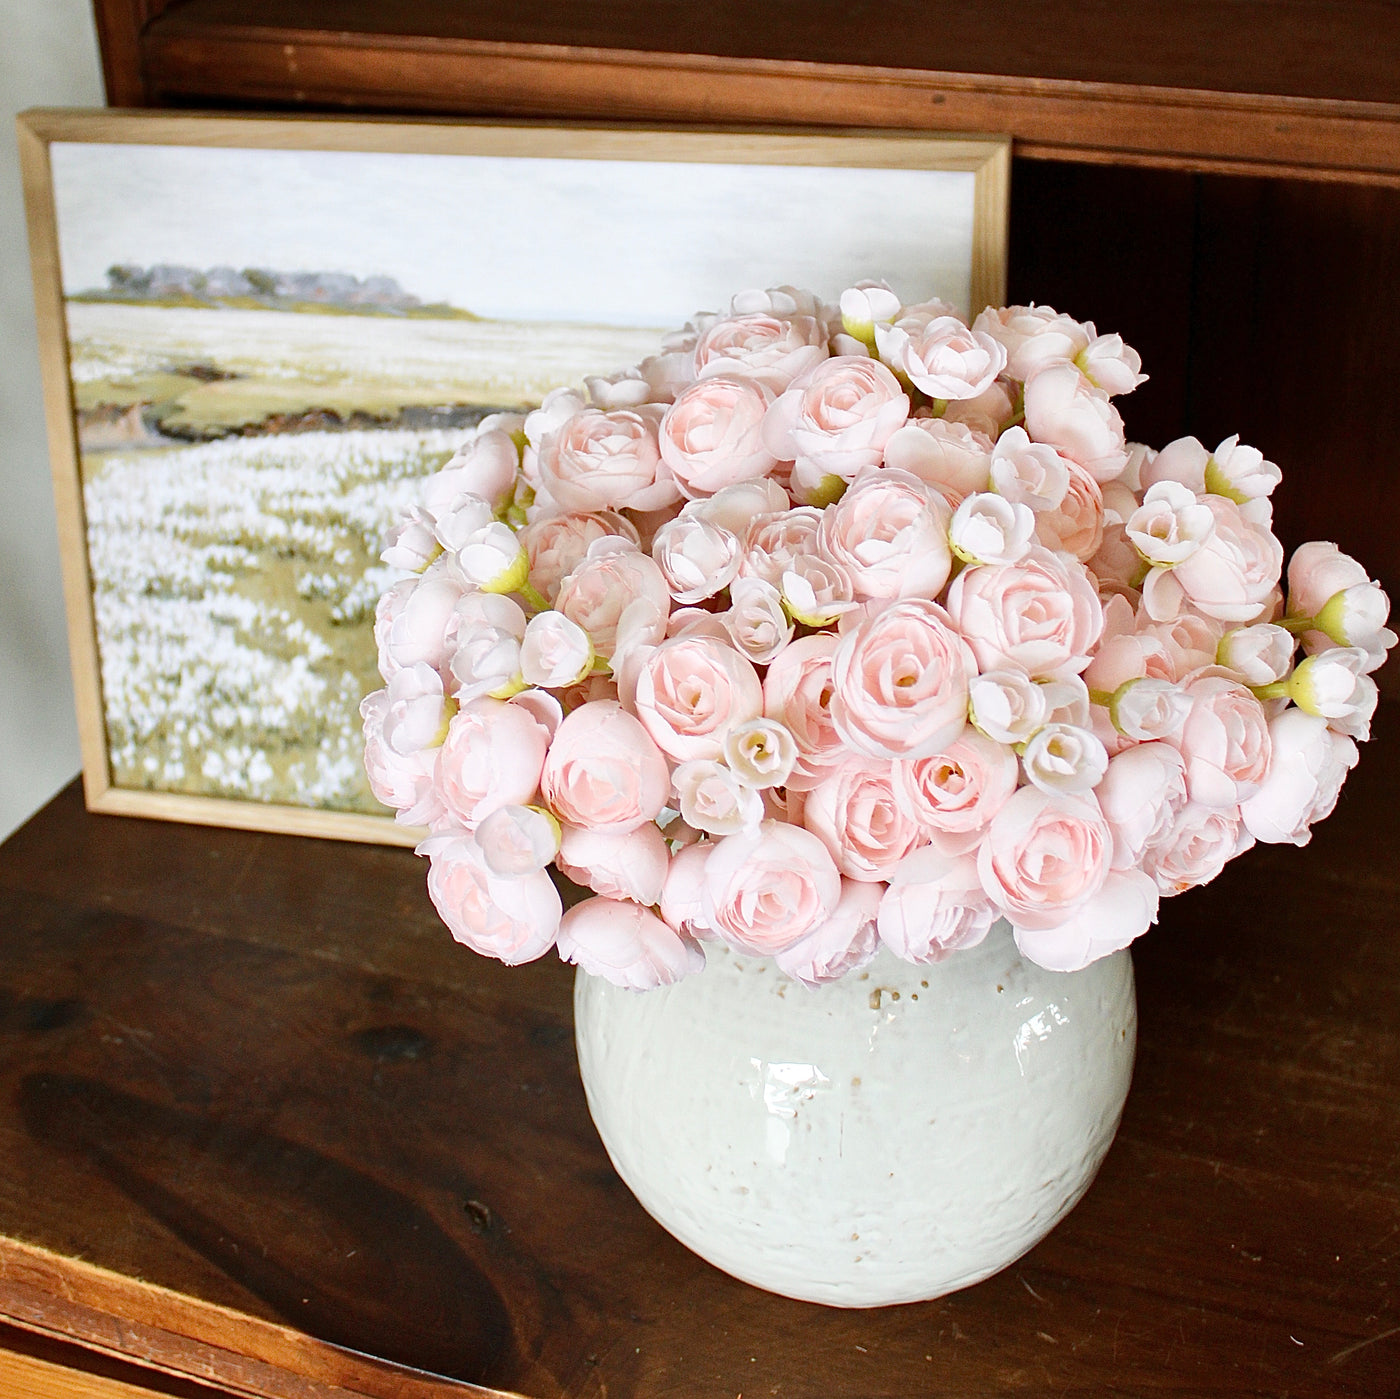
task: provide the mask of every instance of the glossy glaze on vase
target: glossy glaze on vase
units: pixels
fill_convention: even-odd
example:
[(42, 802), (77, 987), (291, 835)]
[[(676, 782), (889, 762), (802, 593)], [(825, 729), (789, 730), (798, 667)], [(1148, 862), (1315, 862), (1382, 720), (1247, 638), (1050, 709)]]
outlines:
[(574, 991), (579, 1058), (593, 1120), (618, 1171), (648, 1212), (689, 1248), (736, 1277), (784, 1295), (841, 1306), (871, 1306), (931, 1298), (971, 1284), (1004, 1267), (1039, 1241), (1084, 1194), (1113, 1139), (1131, 1078), (1137, 1012), (1130, 957), (1121, 952), (1073, 975), (1048, 972), (1020, 959), (1006, 924), (997, 924), (982, 945), (935, 965), (914, 966), (882, 951), (868, 968), (814, 991), (787, 978), (773, 963), (708, 944), (706, 971), (669, 988), (637, 994), (580, 972)]

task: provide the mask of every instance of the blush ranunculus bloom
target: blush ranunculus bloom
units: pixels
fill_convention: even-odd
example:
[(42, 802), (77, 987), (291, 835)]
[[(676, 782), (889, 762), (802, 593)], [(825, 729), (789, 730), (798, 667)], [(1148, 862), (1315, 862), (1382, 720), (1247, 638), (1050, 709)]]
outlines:
[(582, 407), (545, 435), (534, 452), (539, 479), (548, 496), (566, 511), (585, 512), (624, 507), (645, 511), (659, 508), (679, 500), (680, 492), (661, 456), (656, 433), (662, 410), (653, 404), (636, 409), (602, 410)]
[(1312, 824), (1332, 813), (1348, 771), (1357, 764), (1359, 754), (1355, 741), (1329, 729), (1326, 719), (1289, 707), (1270, 722), (1272, 760), (1268, 775), (1257, 791), (1240, 805), (1244, 824), (1255, 838), (1266, 843), (1291, 843), (1301, 846), (1309, 842)]
[(742, 559), (742, 538), (725, 527), (698, 514), (683, 513), (661, 527), (653, 536), (652, 555), (670, 588), (672, 599), (684, 606), (695, 604), (720, 592), (735, 579)]
[(858, 600), (910, 597), (936, 598), (947, 581), (952, 561), (948, 539), (950, 512), (944, 498), (910, 473), (888, 468), (860, 472), (838, 502), (823, 511), (815, 542), (818, 551), (841, 567), (851, 580)]
[(725, 487), (766, 476), (774, 464), (774, 457), (764, 444), (762, 430), (771, 393), (756, 381), (736, 376), (704, 377), (681, 392), (666, 410), (659, 427), (659, 450), (677, 483), (686, 497), (708, 496)]
[(959, 574), (948, 590), (947, 610), (953, 624), (975, 653), (978, 669), (988, 671), (1011, 665), (1036, 678), (1063, 678), (1084, 671), (1103, 630), (1103, 611), (1094, 582), (1081, 564), (1041, 548), (1034, 548), (1013, 566), (969, 567)]
[(969, 328), (953, 315), (903, 317), (890, 326), (877, 325), (874, 330), (876, 345), (882, 360), (933, 399), (954, 400), (975, 398), (987, 390), (1007, 365), (1006, 349), (987, 333)]
[(712, 636), (685, 634), (661, 643), (641, 657), (632, 686), (631, 708), (657, 746), (678, 763), (699, 758), (718, 759), (722, 756), (725, 737), (732, 728), (758, 717), (763, 711), (763, 687), (753, 664), (730, 645)]
[(1092, 962), (1126, 947), (1156, 921), (1160, 896), (1154, 881), (1140, 870), (1112, 870), (1099, 891), (1053, 928), (1030, 928), (1013, 925), (1017, 947), (1024, 957), (1049, 970), (1065, 972), (1079, 971)]
[(1269, 723), (1263, 706), (1247, 688), (1221, 675), (1203, 675), (1184, 686), (1191, 708), (1182, 726), (1168, 739), (1183, 755), (1191, 800), (1212, 807), (1233, 807), (1254, 794), (1267, 776), (1271, 758)]
[(1164, 742), (1151, 742), (1132, 745), (1110, 759), (1106, 773), (1094, 792), (1114, 837), (1113, 868), (1124, 869), (1137, 866), (1146, 847), (1158, 844), (1170, 834), (1178, 814), (1188, 802), (1185, 765), (1177, 749)]
[(764, 425), (764, 441), (776, 459), (797, 462), (793, 477), (811, 485), (828, 476), (849, 482), (864, 467), (880, 465), (888, 439), (909, 417), (910, 401), (889, 369), (872, 359), (840, 355), (823, 361), (796, 381), (770, 406)]
[(950, 855), (929, 846), (910, 853), (893, 869), (878, 910), (879, 939), (900, 958), (917, 963), (939, 962), (956, 950), (973, 947), (982, 942), (997, 916), (980, 883), (975, 856), (970, 854)]
[(699, 336), (695, 344), (693, 361), (696, 374), (703, 380), (713, 376), (745, 375), (781, 394), (795, 379), (811, 370), (829, 356), (826, 327), (813, 315), (776, 316), (764, 310), (714, 320)]
[(660, 900), (670, 862), (669, 851), (662, 833), (651, 821), (647, 821), (628, 831), (603, 830), (567, 825), (561, 826), (557, 862), (562, 873), (574, 882), (608, 898), (629, 900), (643, 905), (654, 905)]
[(416, 852), (430, 859), (427, 887), (432, 902), (455, 939), (483, 956), (493, 957), (511, 966), (539, 959), (555, 944), (562, 911), (562, 900), (550, 876), (542, 869), (518, 878), (502, 878), (492, 873), (472, 835), (444, 833), (432, 836), (419, 844)]
[(1126, 442), (1122, 420), (1106, 392), (1093, 386), (1073, 364), (1053, 364), (1036, 373), (1025, 385), (1025, 425), (1030, 436), (1037, 442), (1047, 443), (1088, 469), (1097, 481), (1108, 481), (1120, 476), (1127, 462)]
[(560, 958), (621, 987), (639, 991), (672, 984), (704, 969), (704, 951), (691, 939), (675, 931), (649, 909), (635, 903), (610, 898), (596, 897), (583, 900), (565, 913), (557, 931)]
[(945, 854), (960, 854), (975, 849), (982, 832), (1016, 789), (1019, 772), (1014, 750), (968, 727), (937, 753), (922, 758), (896, 760), (893, 773), (894, 791), (903, 809)]
[(440, 823), (446, 816), (434, 782), (437, 757), (437, 748), (426, 748), (406, 754), (397, 753), (384, 741), (383, 728), (388, 706), (388, 691), (380, 688), (364, 698), (360, 706), (365, 744), (364, 763), (371, 790), (377, 801), (395, 809), (395, 818), (400, 824), (430, 826)]
[(596, 699), (570, 712), (560, 724), (547, 751), (539, 785), (548, 807), (565, 823), (598, 831), (624, 833), (656, 818), (670, 794), (670, 773), (664, 757), (640, 723), (615, 701)]
[(776, 587), (761, 578), (745, 577), (734, 580), (730, 587), (731, 606), (720, 616), (734, 648), (758, 666), (772, 661), (792, 639), (795, 627), (784, 609), (782, 594)]
[(1035, 533), (1041, 544), (1050, 549), (1069, 553), (1081, 562), (1087, 562), (1094, 557), (1103, 541), (1105, 522), (1103, 494), (1099, 484), (1086, 468), (1069, 460), (1067, 489), (1058, 506), (1035, 514)]
[(523, 419), (515, 419), (512, 423), (489, 427), (483, 422), (440, 470), (428, 479), (424, 487), (424, 502), (429, 512), (436, 516), (441, 514), (456, 497), (465, 494), (474, 495), (485, 500), (495, 509), (509, 501), (515, 487), (520, 461), (520, 451), (511, 433), (523, 424)]
[(812, 987), (831, 982), (866, 965), (874, 956), (879, 944), (876, 920), (884, 885), (843, 879), (840, 897), (835, 910), (827, 920), (795, 944), (777, 953), (774, 960), (785, 974)]
[(443, 802), (454, 819), (470, 831), (484, 818), (501, 806), (530, 804), (535, 796), (550, 739), (547, 728), (525, 706), (490, 698), (480, 698), (462, 706), (449, 723), (446, 738), (439, 752), (436, 779)]
[(1220, 873), (1227, 862), (1253, 845), (1254, 837), (1242, 825), (1240, 809), (1237, 805), (1210, 806), (1191, 800), (1177, 811), (1169, 828), (1146, 845), (1140, 863), (1143, 872), (1153, 879), (1162, 895), (1170, 896), (1207, 883)]
[(855, 624), (841, 638), (832, 661), (833, 693), (829, 710), (838, 734), (854, 752), (873, 757), (890, 758), (917, 757), (937, 752), (960, 732), (967, 715), (969, 677), (977, 672), (973, 656), (941, 606), (925, 599), (913, 598), (891, 603)]
[(607, 537), (590, 545), (584, 558), (560, 584), (555, 603), (557, 610), (587, 633), (597, 653), (612, 658), (625, 637), (650, 643), (663, 637), (671, 603), (670, 589), (658, 564), (638, 547), (619, 538)]
[(997, 812), (978, 851), (978, 871), (983, 890), (1000, 913), (1017, 929), (1054, 929), (1102, 889), (1111, 864), (1114, 838), (1093, 796), (1051, 795), (1029, 786), (1020, 788)]
[(705, 919), (721, 939), (738, 950), (761, 956), (773, 956), (806, 937), (834, 914), (841, 895), (841, 876), (821, 839), (803, 828), (768, 819), (755, 830), (728, 836), (716, 843), (705, 863), (703, 901)]
[(786, 785), (796, 790), (809, 788), (821, 779), (822, 774), (841, 760), (845, 751), (829, 711), (832, 692), (832, 661), (839, 639), (830, 633), (819, 633), (795, 640), (769, 665), (763, 680), (764, 715), (781, 723), (796, 741), (797, 759)]
[(461, 599), (473, 589), (449, 557), (438, 558), (417, 580), (408, 580), (408, 586), (394, 592), (394, 605), (386, 611), (382, 627), (377, 618), (376, 631), (380, 646), (380, 670), (387, 680), (396, 669), (423, 662), (444, 673), (454, 648), (449, 636), (454, 610)]
[(1088, 327), (1048, 306), (1031, 305), (1000, 308), (986, 308), (973, 320), (973, 329), (989, 335), (1003, 345), (1007, 352), (1007, 371), (1011, 377), (1024, 383), (1047, 366), (1072, 362), (1090, 343), (1091, 333)]
[(993, 440), (982, 432), (966, 425), (941, 418), (915, 417), (895, 432), (886, 444), (884, 458), (887, 467), (908, 472), (941, 494), (953, 507), (969, 494), (985, 491), (988, 487), (993, 456)]
[(561, 582), (585, 557), (590, 546), (597, 540), (610, 536), (620, 537), (634, 544), (639, 542), (635, 527), (619, 513), (609, 511), (590, 513), (567, 512), (534, 520), (519, 531), (518, 538), (527, 551), (530, 581), (552, 603), (556, 598)]
[(800, 506), (757, 516), (750, 523), (744, 535), (744, 551), (739, 571), (742, 576), (760, 578), (776, 587), (780, 587), (784, 573), (790, 569), (795, 558), (815, 549), (817, 532), (825, 512), (814, 507)]
[(806, 795), (802, 808), (802, 823), (823, 840), (844, 877), (868, 882), (882, 880), (899, 860), (926, 841), (920, 826), (895, 797), (891, 762), (851, 758), (824, 776)]

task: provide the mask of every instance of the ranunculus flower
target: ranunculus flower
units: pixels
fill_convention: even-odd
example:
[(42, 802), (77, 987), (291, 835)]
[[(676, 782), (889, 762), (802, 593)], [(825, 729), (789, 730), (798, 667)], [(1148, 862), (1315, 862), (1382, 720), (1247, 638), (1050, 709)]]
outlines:
[(734, 376), (704, 377), (682, 391), (666, 410), (659, 427), (659, 452), (686, 497), (708, 496), (725, 487), (769, 474), (775, 457), (764, 445), (762, 429), (771, 393), (753, 379)]
[(1144, 849), (1166, 839), (1175, 825), (1176, 817), (1188, 802), (1184, 762), (1176, 749), (1162, 741), (1132, 745), (1110, 759), (1106, 772), (1094, 793), (1114, 838), (1113, 868), (1130, 869), (1139, 863)]
[(722, 489), (713, 495), (689, 502), (682, 508), (681, 516), (699, 518), (725, 529), (742, 539), (746, 537), (751, 524), (759, 518), (774, 515), (788, 510), (791, 506), (791, 499), (781, 484), (769, 477), (761, 479), (745, 481)]
[(791, 732), (778, 720), (763, 716), (731, 728), (725, 738), (723, 751), (726, 764), (743, 783), (754, 788), (779, 787), (786, 782), (798, 758), (797, 742)]
[(459, 553), (467, 541), (491, 524), (496, 522), (493, 508), (489, 502), (479, 496), (465, 494), (454, 497), (437, 511), (434, 520), (435, 536), (442, 548)]
[(496, 958), (510, 966), (539, 959), (555, 944), (563, 904), (553, 882), (543, 869), (517, 878), (503, 878), (491, 872), (475, 839), (469, 835), (445, 833), (429, 837), (417, 846), (417, 853), (430, 859), (427, 887), (431, 900), (454, 938), (480, 954)]
[(675, 601), (683, 605), (691, 605), (716, 594), (731, 583), (737, 574), (742, 558), (742, 538), (728, 529), (699, 515), (684, 513), (662, 526), (653, 537), (652, 556), (660, 568)]
[(1239, 805), (1212, 806), (1192, 801), (1180, 808), (1169, 828), (1146, 845), (1141, 858), (1141, 870), (1153, 879), (1162, 895), (1170, 896), (1209, 882), (1221, 872), (1228, 861), (1252, 846), (1254, 838), (1242, 825)]
[(704, 970), (704, 951), (692, 940), (678, 933), (644, 906), (611, 898), (594, 897), (578, 903), (563, 916), (558, 933), (560, 958), (614, 984), (637, 991), (674, 984), (686, 976)]
[(656, 433), (662, 410), (652, 404), (640, 408), (610, 411), (582, 407), (542, 437), (535, 451), (539, 478), (548, 495), (565, 510), (585, 512), (611, 508), (658, 509), (679, 499), (680, 491), (662, 461)]
[(948, 530), (948, 538), (953, 551), (960, 559), (973, 564), (1011, 564), (1025, 555), (1036, 535), (1037, 517), (1028, 506), (1011, 502), (996, 493), (984, 492), (966, 496), (954, 512)]
[(815, 548), (817, 533), (825, 512), (814, 507), (802, 506), (755, 517), (749, 525), (744, 537), (744, 553), (740, 568), (741, 576), (761, 578), (776, 587), (780, 585), (784, 573), (790, 569), (795, 558)]
[(1330, 731), (1326, 719), (1289, 707), (1270, 722), (1272, 760), (1267, 778), (1257, 791), (1240, 805), (1244, 825), (1255, 838), (1268, 844), (1289, 842), (1302, 846), (1310, 840), (1311, 825), (1332, 813), (1348, 771), (1357, 764), (1359, 752), (1351, 738)]
[(443, 819), (445, 812), (433, 781), (437, 758), (437, 748), (426, 748), (405, 754), (396, 753), (383, 739), (383, 726), (388, 707), (388, 691), (382, 688), (365, 697), (360, 706), (365, 743), (364, 762), (371, 790), (377, 801), (395, 809), (397, 823), (408, 825), (434, 825)]
[(1102, 544), (1105, 526), (1104, 496), (1098, 481), (1079, 462), (1067, 461), (1067, 489), (1058, 506), (1038, 513), (1034, 517), (1035, 533), (1040, 543), (1047, 548), (1071, 554), (1082, 563), (1094, 558)]
[[(1074, 357), (1074, 362), (1094, 386), (1112, 395), (1130, 392), (1147, 379), (1141, 372), (1141, 356), (1125, 343), (1119, 334), (1094, 335), (1088, 345)], [(1086, 328), (1093, 332), (1093, 326), (1090, 322)]]
[(1368, 659), (1366, 651), (1353, 647), (1337, 647), (1305, 658), (1288, 679), (1288, 695), (1301, 710), (1326, 719), (1330, 727), (1362, 742), (1369, 738), (1369, 725), (1378, 701), (1377, 685), (1365, 671)]
[(1018, 666), (985, 671), (972, 677), (969, 683), (969, 718), (979, 732), (1001, 744), (1018, 745), (1025, 742), (1049, 720), (1049, 705), (1044, 686), (1037, 684)]
[(1383, 663), (1387, 650), (1396, 644), (1396, 635), (1385, 626), (1389, 613), (1389, 600), (1376, 582), (1370, 580), (1365, 568), (1331, 542), (1311, 541), (1299, 546), (1288, 563), (1288, 616), (1319, 619), (1319, 630), (1306, 632), (1303, 639), (1310, 652), (1332, 645), (1358, 646), (1368, 652), (1368, 672)]
[(781, 575), (781, 596), (786, 609), (794, 621), (817, 627), (826, 626), (857, 606), (855, 584), (851, 573), (839, 563), (820, 554), (797, 554)]
[(1088, 346), (1093, 334), (1088, 327), (1049, 307), (1032, 305), (996, 309), (986, 308), (974, 319), (973, 328), (989, 335), (1000, 342), (1008, 352), (1007, 372), (1015, 379), (1025, 381), (1049, 365), (1071, 362)]
[(521, 665), (521, 642), (527, 627), (524, 611), (511, 598), (497, 594), (477, 592), (467, 594), (457, 603), (449, 632), (453, 645), (449, 668), (455, 683), (455, 695), (459, 701), (466, 702), (503, 689), (506, 693), (496, 697), (507, 698), (511, 687), (519, 689)]
[(410, 506), (385, 534), (381, 560), (392, 567), (420, 574), (442, 552), (442, 546), (436, 534), (434, 516), (422, 507)]
[(429, 511), (436, 515), (446, 509), (456, 497), (466, 494), (477, 496), (487, 501), (494, 510), (509, 501), (515, 487), (521, 454), (512, 433), (523, 427), (523, 419), (516, 418), (511, 422), (488, 428), (484, 420), (443, 467), (424, 483), (424, 501)]
[(978, 851), (979, 878), (986, 895), (1016, 929), (1050, 929), (1058, 926), (1102, 888), (1112, 860), (1113, 836), (1093, 796), (1052, 795), (1029, 786), (1019, 789), (997, 812)]
[(1264, 686), (1283, 679), (1290, 672), (1297, 641), (1286, 628), (1269, 623), (1262, 623), (1230, 630), (1221, 638), (1217, 651), (1217, 663), (1235, 673), (1236, 678), (1248, 686)]
[(476, 826), (475, 837), (485, 862), (493, 874), (506, 878), (518, 878), (545, 868), (557, 855), (560, 843), (560, 826), (556, 819), (544, 809), (534, 806), (508, 805), (495, 809)]
[(1036, 373), (1025, 385), (1025, 425), (1030, 436), (1038, 442), (1047, 443), (1088, 469), (1097, 481), (1109, 481), (1120, 475), (1128, 459), (1122, 420), (1106, 392), (1093, 386), (1073, 364), (1053, 364)]
[(920, 964), (941, 961), (952, 952), (978, 945), (985, 937), (997, 914), (982, 888), (973, 855), (949, 855), (928, 846), (908, 854), (890, 873), (889, 883), (878, 908), (879, 939), (902, 959)]
[(884, 879), (891, 867), (918, 846), (926, 843), (920, 825), (895, 797), (891, 762), (850, 758), (829, 773), (807, 793), (802, 809), (802, 823), (823, 840), (843, 875), (856, 880), (873, 881)]
[(1084, 671), (1103, 628), (1103, 611), (1093, 581), (1080, 563), (1035, 547), (1014, 566), (967, 567), (949, 588), (947, 606), (952, 622), (971, 647), (983, 671), (1008, 666), (1019, 667), (1034, 677), (1059, 678)]
[(826, 847), (818, 837), (803, 828), (768, 819), (755, 830), (728, 836), (716, 843), (706, 862), (703, 902), (705, 920), (723, 940), (740, 951), (770, 957), (801, 940), (832, 916), (840, 898), (842, 880)]
[(1253, 500), (1262, 500), (1269, 496), (1282, 478), (1282, 473), (1277, 465), (1265, 459), (1258, 449), (1241, 444), (1238, 433), (1220, 443), (1210, 457), (1204, 471), (1205, 490), (1224, 497), (1242, 506)]
[(1271, 754), (1268, 719), (1261, 704), (1246, 687), (1219, 675), (1204, 675), (1188, 683), (1184, 690), (1192, 706), (1181, 729), (1169, 739), (1183, 755), (1191, 799), (1207, 806), (1224, 807), (1235, 806), (1258, 790), (1268, 771)]
[(641, 724), (615, 701), (595, 700), (566, 715), (550, 743), (539, 785), (549, 807), (566, 823), (599, 831), (627, 832), (658, 816), (670, 793), (670, 776), (666, 761)]
[(697, 758), (721, 758), (725, 737), (731, 729), (759, 716), (763, 710), (763, 688), (753, 664), (731, 646), (711, 636), (686, 634), (661, 643), (641, 658), (632, 687), (632, 709), (657, 745), (678, 763)]
[(1052, 723), (1039, 730), (1026, 745), (1022, 755), (1022, 766), (1029, 782), (1044, 792), (1082, 794), (1090, 792), (1098, 785), (1108, 766), (1109, 756), (1102, 742), (1086, 728), (1066, 723)]
[(710, 939), (714, 934), (705, 918), (703, 906), (704, 874), (706, 863), (715, 846), (706, 840), (680, 846), (673, 851), (659, 902), (660, 915), (673, 929), (688, 936)]
[(731, 606), (721, 617), (733, 647), (755, 664), (766, 664), (774, 659), (791, 640), (794, 632), (793, 624), (784, 610), (781, 591), (765, 580), (753, 577), (735, 579), (730, 588)]
[(551, 610), (536, 614), (526, 625), (519, 647), (519, 666), (522, 677), (530, 685), (559, 689), (578, 683), (590, 672), (596, 652), (587, 632), (562, 612)]
[(848, 482), (864, 467), (880, 465), (888, 439), (909, 417), (909, 401), (891, 371), (874, 359), (840, 356), (824, 360), (797, 380), (770, 406), (764, 425), (764, 442), (777, 460), (795, 461), (794, 482), (801, 483), (809, 495), (827, 476)]
[(1114, 691), (1108, 705), (1111, 722), (1116, 732), (1138, 742), (1149, 742), (1168, 738), (1177, 734), (1191, 712), (1192, 702), (1188, 694), (1174, 682), (1151, 676), (1143, 676), (1125, 682)]
[(795, 379), (811, 370), (828, 356), (826, 327), (811, 314), (774, 315), (765, 310), (715, 320), (698, 337), (694, 351), (694, 371), (702, 380), (714, 376), (746, 375), (777, 393), (783, 392)]
[(945, 400), (974, 398), (989, 388), (1007, 364), (1006, 349), (986, 333), (969, 328), (954, 316), (944, 315), (930, 317), (906, 315), (890, 326), (874, 326), (875, 343), (883, 361), (932, 398)]
[(862, 282), (841, 292), (839, 303), (843, 331), (873, 350), (875, 343), (875, 329), (877, 325), (888, 325), (898, 317), (902, 306), (899, 298), (885, 282)]
[(903, 808), (945, 853), (962, 853), (975, 847), (981, 832), (1016, 789), (1019, 773), (1016, 755), (1009, 747), (967, 727), (937, 754), (917, 759), (898, 759), (894, 764), (893, 778), (896, 797)]
[(942, 418), (915, 417), (889, 437), (883, 457), (888, 468), (909, 472), (941, 494), (954, 506), (964, 496), (988, 489), (994, 442), (984, 433), (961, 423)]
[(798, 942), (776, 954), (775, 962), (785, 974), (812, 987), (836, 980), (850, 972), (858, 970), (872, 960), (879, 944), (876, 919), (883, 890), (883, 885), (842, 879), (840, 900), (828, 919)]
[(450, 558), (441, 558), (400, 594), (396, 588), (396, 604), (386, 618), (381, 641), (381, 671), (387, 675), (396, 669), (423, 662), (443, 671), (450, 657), (449, 628), (455, 607), (471, 587)]
[(1057, 509), (1069, 487), (1069, 461), (1049, 445), (1032, 442), (1024, 428), (1018, 425), (1005, 430), (997, 440), (991, 457), (990, 487), (1013, 504), (1024, 504), (1037, 513)]
[(645, 905), (653, 905), (659, 902), (669, 868), (670, 854), (664, 837), (654, 823), (648, 821), (628, 831), (602, 830), (566, 825), (561, 826), (556, 863), (562, 873), (574, 882), (608, 898), (625, 899)]
[(561, 583), (555, 602), (556, 610), (584, 629), (599, 654), (612, 659), (629, 630), (633, 640), (654, 641), (663, 637), (671, 602), (669, 586), (656, 562), (627, 541), (609, 537), (590, 545), (585, 557)]
[(672, 781), (677, 805), (684, 820), (695, 829), (714, 835), (726, 836), (758, 825), (764, 814), (763, 801), (758, 789), (745, 783), (728, 767), (717, 760), (702, 758), (680, 763), (674, 770)]
[(839, 638), (826, 632), (796, 639), (778, 655), (768, 669), (763, 680), (764, 715), (781, 723), (794, 739), (797, 747), (796, 763), (787, 783), (790, 787), (802, 789), (812, 786), (824, 771), (841, 760), (845, 750), (831, 717), (832, 661)]
[(943, 498), (911, 474), (889, 467), (859, 473), (840, 500), (822, 512), (815, 547), (849, 574), (857, 599), (916, 597), (934, 598), (941, 592), (952, 566), (948, 541), (949, 511)]
[(1017, 946), (1024, 957), (1049, 970), (1067, 972), (1078, 971), (1098, 959), (1126, 947), (1156, 921), (1160, 894), (1150, 878), (1138, 870), (1113, 871), (1108, 874), (1101, 889), (1053, 928), (1014, 927)]
[(437, 783), (448, 812), (469, 831), (483, 819), (500, 806), (530, 803), (538, 790), (541, 770), (550, 741), (548, 730), (525, 706), (482, 697), (463, 706), (449, 723), (446, 738), (438, 754)]
[(445, 697), (441, 676), (428, 664), (420, 662), (402, 668), (395, 673), (388, 684), (381, 728), (383, 739), (389, 749), (402, 757), (443, 743), (453, 707)]
[(842, 739), (857, 753), (884, 758), (916, 757), (937, 752), (959, 733), (966, 719), (969, 677), (977, 670), (972, 655), (938, 603), (913, 597), (892, 603), (853, 626), (840, 640), (832, 662), (833, 693), (830, 705), (831, 718)]
[(517, 537), (527, 551), (531, 583), (552, 603), (564, 578), (581, 562), (594, 542), (608, 536), (622, 537), (634, 544), (639, 543), (636, 528), (622, 516), (613, 512), (597, 513), (564, 513), (536, 520), (520, 530)]

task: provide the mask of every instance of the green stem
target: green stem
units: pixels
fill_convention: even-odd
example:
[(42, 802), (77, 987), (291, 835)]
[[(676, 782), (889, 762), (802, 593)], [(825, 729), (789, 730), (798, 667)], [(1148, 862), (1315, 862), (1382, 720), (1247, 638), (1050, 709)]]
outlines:
[(1262, 701), (1288, 697), (1289, 692), (1289, 685), (1287, 680), (1282, 680), (1260, 686), (1250, 687), (1256, 698)]
[(531, 608), (537, 612), (543, 612), (551, 610), (551, 605), (546, 597), (536, 589), (528, 579), (518, 589), (520, 596), (524, 598)]
[(1110, 706), (1113, 698), (1113, 692), (1090, 689), (1088, 693), (1092, 703), (1105, 707)]
[(1317, 628), (1317, 619), (1313, 617), (1283, 617), (1275, 623), (1296, 636), (1297, 635)]

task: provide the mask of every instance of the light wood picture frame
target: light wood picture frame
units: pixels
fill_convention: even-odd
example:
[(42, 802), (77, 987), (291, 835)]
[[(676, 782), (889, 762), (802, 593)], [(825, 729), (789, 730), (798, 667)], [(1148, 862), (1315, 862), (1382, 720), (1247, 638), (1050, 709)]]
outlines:
[(373, 681), (377, 532), (482, 412), (537, 402), (547, 388), (618, 369), (654, 351), (664, 332), (745, 287), (802, 282), (829, 299), (859, 277), (885, 277), (908, 302), (938, 295), (968, 312), (1005, 301), (1010, 139), (887, 132), (667, 130), (614, 126), (32, 110), (18, 124), (86, 801), (94, 811), (405, 845), (422, 835), (375, 811), (358, 768), (358, 700)]

